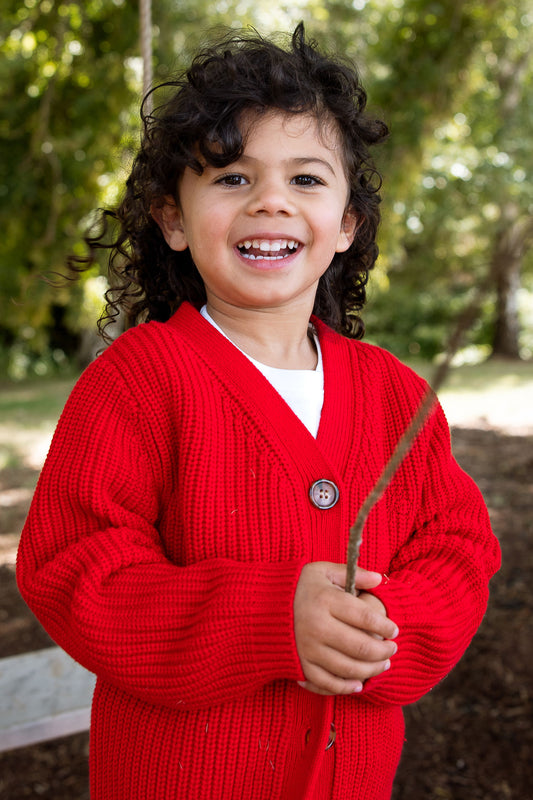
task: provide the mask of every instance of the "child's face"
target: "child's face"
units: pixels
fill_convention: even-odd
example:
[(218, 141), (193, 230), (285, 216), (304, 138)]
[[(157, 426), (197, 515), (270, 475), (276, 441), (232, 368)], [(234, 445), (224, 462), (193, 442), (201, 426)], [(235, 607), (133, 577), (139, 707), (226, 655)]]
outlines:
[(179, 208), (170, 197), (156, 216), (171, 249), (184, 250), (188, 247), (205, 284), (208, 302), (211, 307), (262, 309), (290, 308), (294, 302), (304, 303), (312, 309), (319, 279), (329, 266), (335, 253), (347, 250), (352, 243), (357, 225), (355, 216), (346, 210), (349, 194), (340, 143), (333, 125), (319, 129), (315, 118), (307, 114), (290, 115), (272, 112), (260, 117), (248, 117), (248, 135), (243, 157), (223, 169), (206, 165), (201, 176), (187, 167), (179, 186)]

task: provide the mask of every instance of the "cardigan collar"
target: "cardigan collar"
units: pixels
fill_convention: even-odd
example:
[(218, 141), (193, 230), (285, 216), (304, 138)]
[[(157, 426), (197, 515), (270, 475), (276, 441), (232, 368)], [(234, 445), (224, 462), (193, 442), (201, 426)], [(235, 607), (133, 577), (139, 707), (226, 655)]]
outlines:
[(170, 319), (168, 325), (179, 329), (181, 336), (219, 378), (237, 394), (242, 405), (261, 417), (264, 429), (269, 431), (276, 443), (296, 454), (301, 468), (313, 476), (326, 470), (333, 479), (342, 481), (349, 456), (353, 458), (355, 447), (359, 447), (364, 409), (357, 360), (357, 349), (351, 341), (333, 331), (316, 317), (310, 318), (319, 336), (324, 368), (324, 403), (316, 440), (264, 376), (232, 342), (221, 334), (189, 302), (184, 302)]

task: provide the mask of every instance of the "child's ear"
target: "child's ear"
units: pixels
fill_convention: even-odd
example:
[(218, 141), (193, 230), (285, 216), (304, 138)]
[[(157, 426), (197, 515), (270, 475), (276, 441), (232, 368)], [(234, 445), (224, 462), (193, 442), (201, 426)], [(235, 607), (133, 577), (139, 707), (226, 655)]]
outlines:
[(150, 208), (151, 215), (160, 228), (167, 243), (172, 250), (179, 251), (185, 250), (188, 246), (187, 240), (183, 224), (182, 214), (174, 199), (171, 195), (167, 195), (163, 198), (163, 202), (157, 205), (152, 204)]
[(355, 235), (360, 223), (358, 215), (352, 210), (348, 208), (343, 218), (336, 248), (336, 252), (343, 252), (347, 251), (354, 241)]

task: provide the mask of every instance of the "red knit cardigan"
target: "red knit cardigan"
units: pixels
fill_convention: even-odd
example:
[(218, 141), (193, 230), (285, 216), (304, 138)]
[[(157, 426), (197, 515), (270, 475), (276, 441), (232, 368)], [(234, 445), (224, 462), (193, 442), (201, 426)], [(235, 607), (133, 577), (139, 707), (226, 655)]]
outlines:
[[(334, 798), (372, 800), (389, 798), (404, 736), (402, 705), (416, 701), (450, 671), (469, 643), (486, 609), (489, 578), (499, 566), (499, 553), (479, 491), (451, 457), (448, 427), (439, 409), (428, 422), (385, 495), (368, 518), (361, 555), (361, 566), (390, 575), (390, 581), (374, 590), (401, 631), (390, 671), (367, 682), (361, 695), (331, 698), (314, 695), (296, 685), (304, 678), (294, 641), (293, 597), (302, 566), (311, 561), (345, 562), (348, 528), (419, 403), (425, 383), (381, 348), (344, 339), (315, 319), (323, 354), (326, 399), (316, 440), (257, 369), (192, 307), (184, 303), (169, 322), (143, 324), (124, 334), (83, 373), (62, 414), (22, 535), (16, 572), (23, 597), (56, 642), (98, 677), (93, 704), (90, 751), (92, 800), (228, 800), (295, 800), (312, 796), (332, 722), (336, 725)], [(340, 501), (330, 509), (318, 509), (309, 500), (309, 487), (319, 478), (333, 480), (340, 489)]]

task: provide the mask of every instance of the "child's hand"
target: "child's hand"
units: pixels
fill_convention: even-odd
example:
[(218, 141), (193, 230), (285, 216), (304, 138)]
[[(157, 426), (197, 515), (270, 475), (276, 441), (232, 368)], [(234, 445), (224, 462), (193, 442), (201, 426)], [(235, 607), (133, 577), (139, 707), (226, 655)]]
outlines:
[[(300, 684), (304, 688), (322, 695), (350, 694), (362, 690), (364, 681), (385, 671), (390, 665), (390, 659), (396, 651), (396, 645), (391, 641), (398, 633), (397, 626), (386, 615), (383, 603), (365, 592), (358, 598), (345, 592), (346, 566), (326, 562), (315, 562), (306, 565), (301, 572), (294, 599), (294, 623), (296, 644), (306, 681)], [(361, 590), (375, 588), (381, 581), (381, 575), (358, 568), (356, 575), (356, 587)]]

